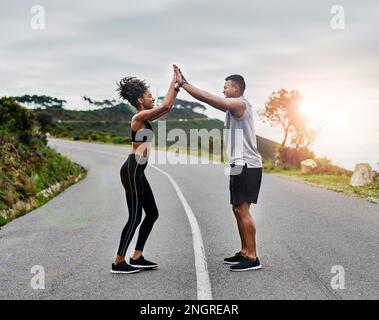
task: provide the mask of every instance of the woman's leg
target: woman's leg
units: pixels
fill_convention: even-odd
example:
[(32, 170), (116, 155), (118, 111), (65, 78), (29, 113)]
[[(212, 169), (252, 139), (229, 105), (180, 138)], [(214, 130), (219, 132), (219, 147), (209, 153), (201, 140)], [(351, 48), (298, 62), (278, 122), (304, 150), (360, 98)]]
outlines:
[(132, 161), (128, 161), (121, 170), (121, 178), (123, 186), (124, 186), (129, 214), (128, 220), (122, 232), (119, 246), (115, 263), (116, 265), (124, 260), (125, 255), (129, 245), (134, 235), (136, 229), (141, 222), (142, 214), (143, 203), (144, 201), (142, 193), (143, 187), (143, 173), (137, 164)]
[(129, 217), (127, 222), (122, 232), (119, 247), (117, 254), (116, 263), (117, 264), (123, 261), (126, 254), (126, 252), (131, 241), (137, 228), (141, 221), (142, 215), (142, 209), (143, 197), (135, 196), (131, 196), (127, 195), (127, 201), (129, 213)]
[(144, 174), (143, 178), (144, 190), (143, 208), (145, 212), (145, 217), (140, 227), (137, 242), (133, 259), (138, 259), (141, 255), (147, 239), (151, 231), (156, 220), (158, 219), (159, 215), (154, 196), (150, 186)]

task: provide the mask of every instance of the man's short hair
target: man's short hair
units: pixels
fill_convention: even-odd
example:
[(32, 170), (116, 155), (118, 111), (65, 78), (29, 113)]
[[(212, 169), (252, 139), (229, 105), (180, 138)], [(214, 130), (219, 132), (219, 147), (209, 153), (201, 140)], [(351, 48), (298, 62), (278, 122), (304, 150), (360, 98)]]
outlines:
[(240, 75), (234, 74), (236, 75), (231, 75), (226, 78), (225, 81), (229, 81), (229, 80), (235, 83), (239, 88), (242, 94), (244, 93), (246, 86), (244, 78)]

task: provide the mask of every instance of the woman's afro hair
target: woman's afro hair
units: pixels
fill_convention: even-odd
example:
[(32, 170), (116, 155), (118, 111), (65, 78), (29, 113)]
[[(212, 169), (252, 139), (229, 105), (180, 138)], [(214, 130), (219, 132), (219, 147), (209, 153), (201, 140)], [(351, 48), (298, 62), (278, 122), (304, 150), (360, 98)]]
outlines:
[(138, 102), (137, 104), (138, 98), (144, 97), (143, 96), (143, 95), (149, 87), (145, 82), (144, 80), (140, 80), (135, 77), (126, 77), (121, 80), (121, 81), (117, 83), (118, 87), (117, 90), (119, 93), (119, 97), (129, 101), (133, 106), (137, 108), (138, 106)]

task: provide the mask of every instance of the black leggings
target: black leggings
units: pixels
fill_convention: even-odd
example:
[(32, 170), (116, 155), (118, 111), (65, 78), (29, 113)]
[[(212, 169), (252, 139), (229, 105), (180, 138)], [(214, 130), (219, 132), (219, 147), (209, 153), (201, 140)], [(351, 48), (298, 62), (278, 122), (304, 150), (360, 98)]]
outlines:
[(125, 190), (126, 197), (129, 214), (128, 220), (122, 232), (118, 253), (119, 256), (125, 256), (126, 252), (136, 230), (142, 219), (142, 208), (145, 212), (145, 217), (140, 227), (136, 246), (134, 250), (143, 250), (146, 241), (153, 227), (154, 223), (158, 218), (158, 211), (153, 194), (144, 172), (147, 165), (147, 158), (132, 154), (131, 153), (123, 165), (120, 171), (121, 180)]

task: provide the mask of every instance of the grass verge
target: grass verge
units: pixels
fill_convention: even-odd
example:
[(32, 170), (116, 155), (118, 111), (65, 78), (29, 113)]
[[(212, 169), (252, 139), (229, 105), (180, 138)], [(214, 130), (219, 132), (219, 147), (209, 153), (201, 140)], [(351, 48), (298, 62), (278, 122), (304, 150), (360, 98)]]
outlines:
[(302, 170), (290, 169), (287, 170), (285, 169), (278, 168), (274, 170), (265, 170), (266, 173), (271, 173), (278, 176), (305, 183), (314, 186), (345, 194), (362, 198), (374, 203), (379, 203), (379, 176), (376, 177), (373, 184), (368, 186), (356, 187), (350, 186), (350, 176), (344, 175), (316, 174), (305, 174), (300, 171)]
[[(298, 169), (286, 169), (279, 167), (273, 167), (271, 161), (264, 162), (264, 172), (293, 180), (299, 182), (305, 183), (317, 187), (322, 188), (352, 196), (362, 198), (374, 203), (379, 203), (379, 176), (376, 177), (374, 182), (371, 186), (355, 187), (350, 186), (350, 176), (343, 174), (338, 175), (328, 174), (304, 174)], [(219, 163), (227, 164), (227, 162), (222, 159), (220, 155), (209, 155), (203, 151), (201, 152), (188, 148), (168, 146), (166, 149), (162, 148), (155, 148), (155, 150), (176, 152), (177, 153), (200, 157)], [(85, 141), (89, 142), (105, 144), (118, 145), (120, 144), (108, 143), (96, 141)], [(69, 137), (64, 139), (72, 141)], [(342, 172), (348, 170), (339, 170)], [(129, 146), (131, 144), (123, 144)]]
[(30, 145), (26, 145), (21, 143), (6, 143), (0, 146), (0, 227), (16, 218), (21, 216), (36, 208), (41, 206), (71, 185), (86, 177), (86, 170), (66, 157), (47, 146), (43, 142), (37, 141)]

